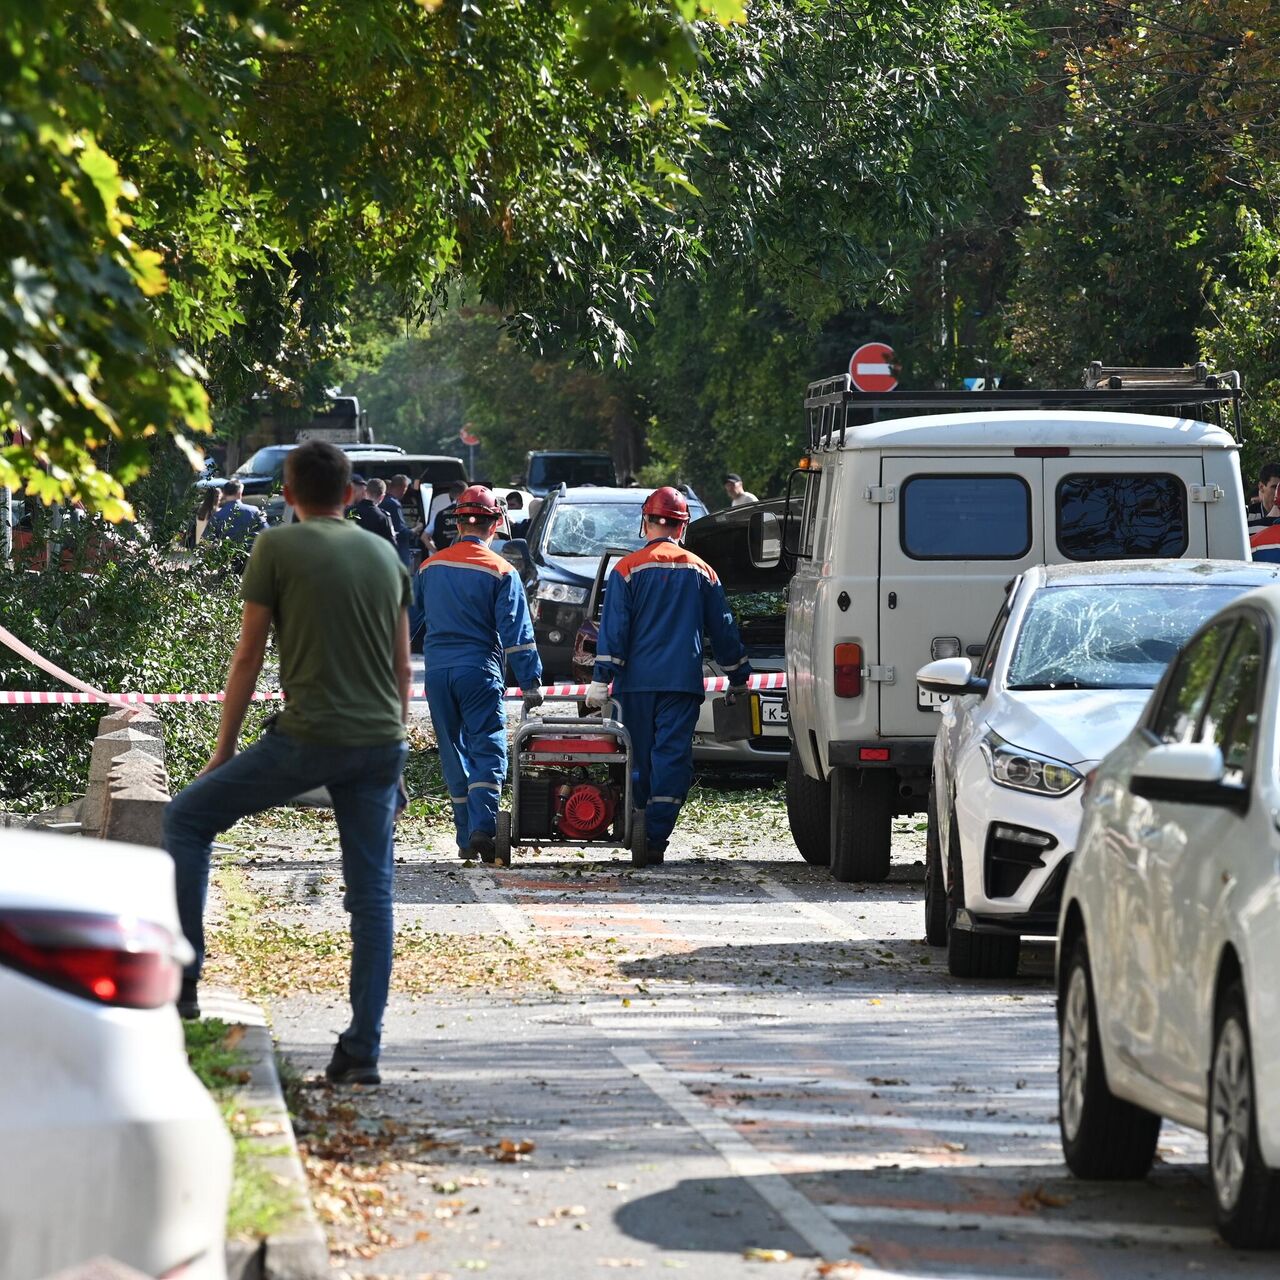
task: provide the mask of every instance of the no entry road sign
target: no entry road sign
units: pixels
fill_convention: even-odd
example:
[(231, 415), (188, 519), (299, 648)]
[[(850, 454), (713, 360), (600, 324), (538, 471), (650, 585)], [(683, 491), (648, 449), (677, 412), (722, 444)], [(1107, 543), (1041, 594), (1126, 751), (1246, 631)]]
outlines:
[(850, 360), (849, 371), (854, 386), (859, 390), (866, 393), (891, 391), (897, 387), (897, 379), (893, 371), (894, 354), (892, 348), (882, 342), (870, 342), (862, 345), (854, 352)]

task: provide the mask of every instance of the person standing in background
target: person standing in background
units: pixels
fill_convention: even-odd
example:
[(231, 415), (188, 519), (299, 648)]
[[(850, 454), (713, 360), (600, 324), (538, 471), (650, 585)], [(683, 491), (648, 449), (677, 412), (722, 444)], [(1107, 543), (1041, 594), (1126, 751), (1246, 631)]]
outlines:
[(385, 493), (385, 483), (375, 476), (368, 480), (365, 487), (365, 497), (354, 504), (348, 517), (366, 531), (386, 539), (395, 548), (396, 540), (390, 517), (380, 506)]
[(738, 507), (758, 502), (758, 498), (751, 492), (745, 490), (741, 477), (735, 473), (729, 473), (724, 478), (724, 487), (726, 494), (730, 500), (730, 507)]

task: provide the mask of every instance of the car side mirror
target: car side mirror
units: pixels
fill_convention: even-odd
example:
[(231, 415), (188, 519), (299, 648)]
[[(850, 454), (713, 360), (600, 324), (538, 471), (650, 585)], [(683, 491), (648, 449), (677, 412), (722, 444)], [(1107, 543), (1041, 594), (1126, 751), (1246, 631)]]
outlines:
[(1247, 808), (1249, 792), (1246, 787), (1224, 783), (1225, 765), (1220, 748), (1213, 744), (1199, 743), (1173, 743), (1154, 746), (1132, 767), (1128, 789), (1132, 794), (1145, 799), (1188, 804), (1203, 804), (1243, 810)]
[(505, 542), (500, 554), (513, 566), (523, 579), (529, 570), (530, 564), (529, 548), (526, 539), (512, 539)]
[(921, 689), (932, 694), (958, 696), (973, 694), (985, 694), (989, 686), (988, 680), (973, 675), (971, 660), (965, 656), (933, 660), (917, 671), (917, 683)]
[(756, 511), (751, 514), (748, 527), (749, 557), (754, 567), (760, 569), (772, 569), (781, 562), (783, 548), (782, 525), (773, 511)]

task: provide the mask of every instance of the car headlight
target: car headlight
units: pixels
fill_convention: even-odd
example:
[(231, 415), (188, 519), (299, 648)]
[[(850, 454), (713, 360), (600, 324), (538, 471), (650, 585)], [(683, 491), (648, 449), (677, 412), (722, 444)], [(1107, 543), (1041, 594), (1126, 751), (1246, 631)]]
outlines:
[(535, 592), (535, 598), (558, 603), (581, 604), (585, 602), (588, 592), (586, 588), (573, 586), (562, 583), (539, 583)]
[(1011, 745), (993, 731), (988, 731), (981, 744), (993, 781), (1002, 786), (1043, 795), (1058, 796), (1067, 794), (1082, 782), (1082, 774), (1063, 762)]

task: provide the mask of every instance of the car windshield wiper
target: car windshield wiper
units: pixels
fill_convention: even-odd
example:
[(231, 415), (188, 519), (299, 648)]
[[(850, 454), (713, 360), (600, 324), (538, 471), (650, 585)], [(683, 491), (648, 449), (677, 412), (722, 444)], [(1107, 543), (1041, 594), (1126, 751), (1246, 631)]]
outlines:
[(1012, 691), (1037, 691), (1094, 689), (1108, 687), (1089, 684), (1075, 680), (1066, 679), (1058, 681), (1046, 682), (1033, 682), (1014, 684), (1007, 686)]

